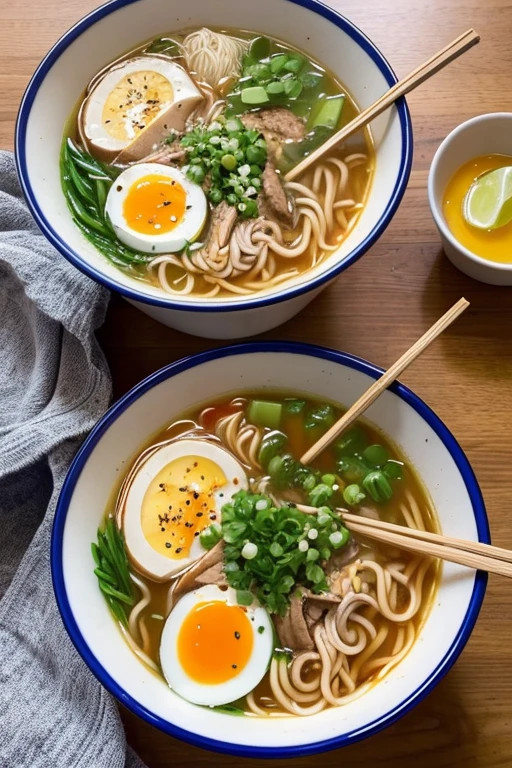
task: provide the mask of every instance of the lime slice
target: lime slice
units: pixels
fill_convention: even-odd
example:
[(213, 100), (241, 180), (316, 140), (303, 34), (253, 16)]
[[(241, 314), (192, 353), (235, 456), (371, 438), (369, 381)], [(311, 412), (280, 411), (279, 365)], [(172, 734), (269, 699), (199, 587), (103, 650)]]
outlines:
[(463, 214), (466, 221), (473, 227), (486, 230), (499, 228), (512, 221), (512, 167), (507, 166), (486, 173), (477, 178), (470, 187), (463, 201)]

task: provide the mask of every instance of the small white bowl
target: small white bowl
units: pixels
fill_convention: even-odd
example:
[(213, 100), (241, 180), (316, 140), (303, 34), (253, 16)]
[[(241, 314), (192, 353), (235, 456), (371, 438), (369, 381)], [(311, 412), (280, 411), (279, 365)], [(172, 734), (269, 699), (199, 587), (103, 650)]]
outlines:
[[(79, 653), (103, 685), (137, 715), (171, 735), (207, 749), (235, 754), (241, 757), (297, 757), (337, 748), (368, 737), (390, 724), (419, 702), (449, 670), (471, 634), (485, 592), (486, 574), (445, 562), (439, 590), (413, 648), (400, 664), (362, 696), (344, 707), (328, 709), (308, 718), (268, 718), (238, 717), (193, 705), (178, 696), (135, 657), (121, 635), (98, 588), (90, 546), (119, 477), (148, 437), (181, 413), (210, 398), (254, 388), (297, 390), (350, 405), (383, 371), (354, 356), (302, 344), (272, 342), (244, 344), (214, 350), (183, 359), (150, 376), (121, 399), (103, 417), (81, 448), (65, 480), (56, 510), (51, 557), (54, 588), (63, 621)], [(435, 506), (444, 534), (472, 540), (489, 541), (487, 518), (479, 487), (466, 457), (450, 432), (424, 402), (402, 384), (395, 383), (369, 409), (366, 416), (393, 438), (416, 467)]]
[(512, 265), (489, 261), (478, 256), (469, 250), (456, 239), (450, 230), (443, 213), (442, 202), (446, 186), (456, 171), (466, 162), (481, 155), (490, 154), (503, 154), (512, 156), (512, 113), (502, 112), (479, 115), (461, 124), (446, 137), (437, 150), (430, 169), (428, 183), (428, 194), (432, 215), (440, 233), (444, 251), (449, 259), (456, 267), (469, 276), (482, 282), (495, 285), (512, 285)]
[(374, 176), (368, 198), (357, 225), (332, 255), (288, 284), (251, 295), (226, 298), (174, 297), (119, 270), (89, 244), (71, 218), (62, 190), (59, 169), (59, 155), (65, 124), (90, 79), (107, 64), (145, 40), (179, 29), (205, 25), (254, 30), (289, 42), (328, 67), (343, 82), (361, 109), (370, 105), (397, 81), (392, 69), (378, 48), (352, 23), (317, 0), (224, 0), (220, 3), (197, 0), (112, 0), (83, 18), (58, 41), (39, 66), (26, 91), (20, 107), (16, 130), (16, 159), (22, 187), (29, 206), (41, 230), (63, 256), (90, 277), (117, 292), (153, 318), (178, 330), (204, 337), (231, 339), (257, 334), (277, 326), (293, 317), (338, 275), (362, 256), (377, 240), (389, 224), (406, 189), (412, 161), (412, 132), (408, 108), (403, 100), (373, 121), (371, 129), (377, 151)]

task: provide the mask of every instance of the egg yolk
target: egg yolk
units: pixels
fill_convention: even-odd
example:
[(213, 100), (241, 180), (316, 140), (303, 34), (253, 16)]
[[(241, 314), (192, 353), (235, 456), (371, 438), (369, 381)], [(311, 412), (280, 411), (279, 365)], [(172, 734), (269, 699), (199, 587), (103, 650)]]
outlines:
[(214, 493), (227, 483), (225, 475), (216, 463), (204, 457), (186, 456), (174, 460), (165, 466), (150, 483), (143, 499), (141, 513), (141, 525), (144, 536), (149, 545), (158, 552), (172, 559), (182, 559), (189, 556), (192, 543), (202, 530), (218, 519), (218, 513), (216, 509)]
[(484, 259), (502, 263), (512, 263), (512, 222), (502, 227), (492, 230), (481, 230), (470, 225), (465, 219), (463, 213), (463, 202), (469, 189), (474, 181), (484, 173), (503, 167), (512, 165), (512, 157), (496, 154), (478, 157), (464, 164), (454, 175), (448, 184), (443, 198), (443, 211), (448, 225), (455, 238), (470, 251)]
[(102, 115), (102, 124), (107, 133), (116, 139), (125, 140), (133, 139), (157, 117), (161, 110), (173, 101), (174, 95), (173, 87), (169, 80), (160, 73), (149, 70), (142, 70), (127, 74), (120, 80), (105, 100)]
[(224, 683), (237, 676), (247, 664), (251, 656), (253, 647), (253, 632), (250, 620), (242, 607), (234, 605), (229, 605), (221, 601), (199, 603), (185, 618), (177, 638), (177, 653), (180, 664), (187, 675), (195, 681), (205, 684), (214, 685)]
[(187, 196), (185, 190), (181, 184), (165, 175), (157, 174), (150, 174), (140, 179), (129, 188), (124, 201), (123, 214), (125, 221), (132, 230), (144, 234), (156, 235), (171, 232), (181, 221), (185, 213)]

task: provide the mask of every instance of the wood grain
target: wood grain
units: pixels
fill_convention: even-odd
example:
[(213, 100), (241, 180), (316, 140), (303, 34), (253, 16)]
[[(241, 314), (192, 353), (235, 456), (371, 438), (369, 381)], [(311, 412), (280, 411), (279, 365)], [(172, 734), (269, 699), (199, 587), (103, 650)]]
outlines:
[[(440, 40), (449, 40), (469, 26), (478, 30), (482, 43), (409, 96), (415, 135), (415, 158), (410, 184), (398, 213), (378, 244), (294, 320), (264, 337), (302, 340), (342, 349), (387, 366), (463, 294), (472, 307), (404, 375), (402, 379), (430, 404), (456, 435), (472, 463), (486, 500), (495, 545), (512, 548), (511, 481), (512, 443), (512, 290), (477, 284), (454, 269), (443, 255), (427, 203), (426, 180), (433, 153), (446, 134), (460, 122), (478, 113), (510, 109), (512, 101), (512, 0), (329, 0), (332, 4), (363, 29), (385, 53), (400, 78), (439, 47)], [(296, 766), (371, 768), (509, 768), (512, 764), (512, 647), (510, 641), (512, 594), (507, 580), (491, 576), (485, 601), (477, 626), (462, 656), (441, 683), (419, 706), (390, 728), (370, 740), (331, 754), (279, 762), (282, 768)], [(15, 115), (24, 87), (42, 55), (68, 27), (97, 4), (95, 0), (0, 0), (0, 146), (11, 149)], [(100, 338), (112, 370), (116, 397), (123, 393), (143, 377), (179, 357), (217, 345), (208, 341), (191, 338), (158, 325), (115, 296)], [(207, 753), (164, 736), (128, 713), (122, 713), (129, 741), (151, 768), (235, 767), (241, 760)], [(257, 768), (269, 764), (258, 760), (247, 763)]]

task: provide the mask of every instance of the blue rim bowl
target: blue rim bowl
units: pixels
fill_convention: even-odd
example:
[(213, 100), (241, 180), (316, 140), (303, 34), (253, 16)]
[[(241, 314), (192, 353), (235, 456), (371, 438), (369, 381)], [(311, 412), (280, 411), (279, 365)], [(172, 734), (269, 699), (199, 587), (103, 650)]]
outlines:
[[(191, 744), (208, 750), (245, 757), (264, 758), (291, 758), (328, 751), (352, 744), (377, 733), (400, 718), (426, 697), (455, 663), (469, 638), (478, 616), (484, 597), (488, 575), (480, 571), (476, 572), (473, 590), (464, 619), (449, 649), (435, 669), (412, 694), (383, 716), (358, 729), (333, 738), (304, 745), (280, 747), (266, 747), (238, 745), (208, 738), (176, 726), (151, 712), (130, 695), (113, 679), (91, 651), (75, 620), (66, 590), (63, 567), (63, 541), (67, 512), (80, 474), (99, 441), (119, 417), (144, 394), (162, 382), (190, 369), (220, 358), (260, 352), (302, 354), (324, 361), (334, 362), (377, 379), (383, 374), (382, 369), (358, 357), (318, 346), (291, 342), (251, 342), (224, 347), (187, 357), (169, 365), (146, 378), (131, 390), (108, 410), (87, 438), (73, 461), (63, 485), (56, 509), (51, 545), (51, 564), (53, 584), (57, 602), (64, 624), (78, 652), (103, 686), (137, 716), (166, 733)], [(415, 411), (439, 437), (455, 463), (465, 486), (471, 503), (479, 542), (490, 543), (489, 527), (483, 498), (473, 471), (462, 449), (452, 434), (430, 407), (408, 388), (396, 381), (389, 389)]]
[[(379, 238), (390, 223), (403, 197), (410, 175), (413, 153), (413, 140), (410, 114), (405, 99), (401, 98), (395, 103), (400, 122), (402, 149), (399, 174), (385, 211), (366, 238), (349, 253), (340, 263), (336, 263), (315, 279), (264, 298), (248, 298), (237, 302), (196, 303), (149, 296), (115, 282), (91, 265), (65, 242), (44, 215), (30, 182), (27, 166), (26, 153), (27, 124), (31, 109), (40, 87), (51, 68), (72, 42), (100, 20), (119, 9), (137, 2), (139, 0), (111, 0), (90, 13), (78, 22), (58, 40), (39, 65), (25, 90), (18, 113), (15, 131), (15, 158), (22, 189), (31, 212), (41, 230), (58, 251), (77, 268), (107, 288), (116, 291), (129, 299), (153, 306), (192, 312), (227, 312), (267, 306), (300, 296), (323, 286), (357, 261)], [(397, 81), (397, 77), (386, 59), (377, 47), (362, 31), (346, 18), (317, 0), (285, 0), (308, 9), (328, 20), (349, 36), (364, 50), (377, 66), (391, 88)]]

